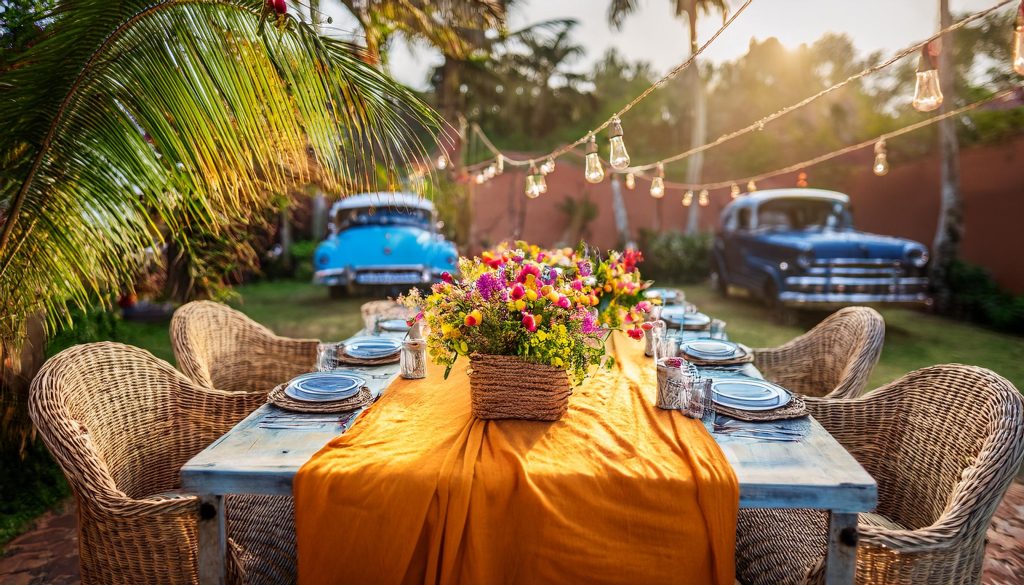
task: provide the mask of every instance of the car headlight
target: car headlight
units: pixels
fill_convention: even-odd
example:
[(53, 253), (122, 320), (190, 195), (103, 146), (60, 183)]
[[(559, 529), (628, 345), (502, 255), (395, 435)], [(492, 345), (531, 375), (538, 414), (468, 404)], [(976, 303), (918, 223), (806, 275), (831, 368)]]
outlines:
[(317, 264), (320, 266), (325, 266), (328, 264), (329, 260), (329, 255), (325, 254), (322, 254), (317, 257)]
[(929, 258), (927, 250), (920, 248), (912, 248), (907, 252), (906, 257), (908, 263), (918, 268), (924, 267), (928, 263)]
[(801, 252), (797, 257), (796, 261), (799, 266), (804, 269), (810, 268), (813, 263), (815, 257), (813, 252)]
[(457, 261), (457, 257), (454, 255), (449, 255), (446, 260), (447, 264), (450, 266), (455, 266)]

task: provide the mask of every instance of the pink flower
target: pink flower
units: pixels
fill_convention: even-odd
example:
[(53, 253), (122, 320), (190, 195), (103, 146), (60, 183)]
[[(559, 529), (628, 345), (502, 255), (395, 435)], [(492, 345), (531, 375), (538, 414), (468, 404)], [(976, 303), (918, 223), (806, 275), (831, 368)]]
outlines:
[(645, 322), (640, 325), (640, 326), (642, 330), (647, 331), (651, 330), (653, 327), (655, 325), (651, 322)]
[(453, 278), (451, 274), (447, 271), (443, 271), (441, 275), (441, 279), (445, 282), (447, 283), (451, 283), (453, 282)]
[(509, 296), (513, 300), (519, 300), (525, 296), (525, 287), (520, 283), (516, 283), (512, 288)]
[(641, 339), (644, 335), (643, 331), (638, 328), (628, 329), (627, 334), (633, 339)]
[(583, 281), (577, 278), (571, 284), (571, 285), (573, 289), (578, 291), (582, 290), (583, 286)]
[(652, 306), (649, 301), (641, 301), (635, 306), (638, 311), (646, 313), (651, 311)]
[(535, 332), (537, 329), (536, 320), (533, 314), (523, 312), (522, 324), (529, 332)]
[(564, 295), (559, 295), (559, 296), (555, 304), (559, 307), (567, 309), (571, 307), (571, 303), (569, 299)]

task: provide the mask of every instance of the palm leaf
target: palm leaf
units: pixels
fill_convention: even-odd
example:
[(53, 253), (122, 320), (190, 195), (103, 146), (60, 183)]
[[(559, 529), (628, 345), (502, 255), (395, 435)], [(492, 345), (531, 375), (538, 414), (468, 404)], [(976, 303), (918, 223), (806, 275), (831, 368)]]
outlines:
[(67, 0), (56, 8), (48, 35), (0, 77), (0, 333), (0, 343), (17, 344), (28, 315), (46, 313), (51, 329), (66, 319), (68, 306), (87, 303), (130, 282), (138, 252), (158, 239), (156, 221), (177, 229), (194, 222), (214, 232), (252, 210), (266, 207), (271, 197), (307, 180), (315, 172), (328, 189), (376, 189), (378, 169), (387, 169), (386, 183), (396, 184), (401, 167), (426, 155), (416, 133), (437, 123), (435, 115), (406, 89), (362, 61), (353, 46), (319, 36), (308, 24), (266, 13), (262, 0)]

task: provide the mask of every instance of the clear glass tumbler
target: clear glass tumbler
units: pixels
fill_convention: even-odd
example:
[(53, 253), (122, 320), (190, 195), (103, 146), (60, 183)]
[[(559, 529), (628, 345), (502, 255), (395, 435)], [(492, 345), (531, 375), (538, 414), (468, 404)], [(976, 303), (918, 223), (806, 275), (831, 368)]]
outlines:
[(714, 339), (725, 340), (726, 338), (726, 322), (719, 319), (712, 319), (709, 330), (709, 336)]
[(422, 339), (403, 339), (400, 357), (400, 374), (402, 378), (409, 379), (421, 379), (426, 377), (426, 362), (427, 358), (426, 349), (426, 341)]
[(317, 346), (317, 355), (316, 370), (320, 372), (334, 370), (337, 366), (337, 355), (338, 343), (319, 343)]

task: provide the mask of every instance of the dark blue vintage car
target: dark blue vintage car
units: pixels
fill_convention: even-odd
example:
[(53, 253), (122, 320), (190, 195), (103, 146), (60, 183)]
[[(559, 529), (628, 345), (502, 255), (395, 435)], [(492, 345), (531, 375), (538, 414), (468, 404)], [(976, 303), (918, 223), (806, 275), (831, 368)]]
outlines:
[(854, 304), (930, 304), (926, 271), (928, 252), (925, 246), (912, 240), (866, 233), (854, 229), (847, 194), (813, 189), (779, 189), (761, 191), (734, 200), (722, 211), (720, 229), (715, 239), (711, 261), (711, 282), (720, 293), (727, 294), (729, 286), (745, 288), (772, 305), (823, 308)]
[(342, 199), (333, 206), (330, 212), (332, 218), (331, 233), (314, 251), (314, 283), (328, 286), (332, 296), (341, 296), (358, 286), (394, 289), (436, 282), (444, 271), (455, 272), (458, 254), (454, 245), (437, 232), (434, 206), (430, 201), (413, 194), (387, 192), (354, 195)]

